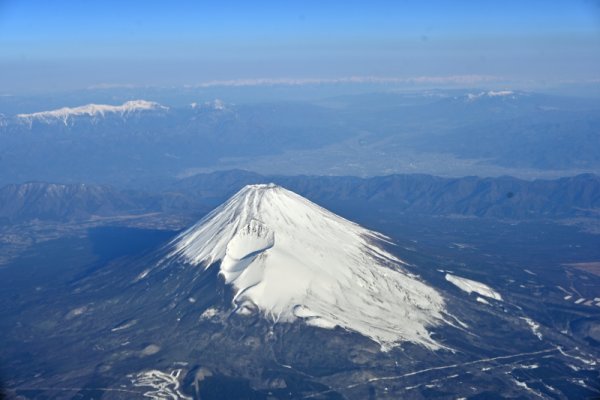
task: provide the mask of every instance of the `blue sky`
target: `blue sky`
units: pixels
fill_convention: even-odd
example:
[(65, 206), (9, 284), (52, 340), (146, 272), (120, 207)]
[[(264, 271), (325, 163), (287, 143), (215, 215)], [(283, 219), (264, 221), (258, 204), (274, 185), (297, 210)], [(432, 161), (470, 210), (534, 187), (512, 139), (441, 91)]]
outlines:
[(0, 0), (0, 85), (13, 90), (74, 88), (103, 83), (116, 83), (144, 85), (172, 85), (195, 84), (214, 80), (260, 78), (341, 78), (351, 76), (397, 77), (479, 75), (519, 81), (586, 81), (600, 78), (600, 2), (591, 0), (505, 1), (280, 1), (54, 1)]

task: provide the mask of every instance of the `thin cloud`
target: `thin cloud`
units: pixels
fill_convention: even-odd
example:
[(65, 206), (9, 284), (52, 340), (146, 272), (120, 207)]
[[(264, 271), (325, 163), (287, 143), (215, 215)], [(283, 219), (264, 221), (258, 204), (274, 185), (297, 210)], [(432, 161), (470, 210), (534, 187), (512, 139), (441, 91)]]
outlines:
[(358, 76), (338, 78), (266, 78), (244, 79), (222, 80), (216, 80), (204, 82), (196, 85), (190, 85), (190, 87), (204, 87), (227, 86), (239, 87), (248, 86), (264, 86), (287, 85), (293, 86), (302, 85), (328, 84), (345, 83), (354, 83), (358, 84), (365, 83), (385, 84), (389, 83), (404, 84), (474, 84), (486, 82), (501, 81), (499, 77), (487, 75), (454, 75), (452, 76), (424, 76), (404, 78), (391, 77)]

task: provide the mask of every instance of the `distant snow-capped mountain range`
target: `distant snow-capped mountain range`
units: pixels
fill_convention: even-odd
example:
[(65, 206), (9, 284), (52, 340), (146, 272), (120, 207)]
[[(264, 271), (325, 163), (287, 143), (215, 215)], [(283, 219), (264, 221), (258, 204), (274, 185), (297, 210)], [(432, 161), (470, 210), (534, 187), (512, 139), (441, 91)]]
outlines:
[[(127, 101), (120, 105), (100, 104), (92, 103), (74, 107), (63, 107), (52, 110), (41, 111), (30, 113), (20, 113), (14, 116), (14, 120), (18, 123), (26, 123), (30, 124), (35, 121), (49, 124), (59, 122), (67, 125), (74, 119), (80, 117), (88, 117), (93, 119), (106, 117), (112, 115), (126, 116), (130, 114), (153, 111), (167, 111), (171, 108), (154, 101), (139, 99)], [(497, 91), (491, 90), (474, 93), (466, 93), (463, 98), (470, 102), (484, 98), (493, 98), (516, 99), (527, 94), (510, 90), (501, 90)], [(196, 110), (203, 110), (224, 111), (230, 108), (223, 100), (215, 99), (211, 101), (206, 101), (202, 103), (194, 102), (190, 104), (191, 109)], [(0, 127), (9, 125), (9, 117), (0, 114)]]
[(484, 91), (476, 93), (469, 93), (466, 95), (468, 100), (475, 100), (481, 98), (506, 98), (515, 99), (521, 96), (525, 95), (525, 93), (508, 90), (502, 90), (496, 91), (490, 90), (492, 91)]
[(168, 110), (169, 108), (158, 103), (144, 100), (133, 100), (125, 102), (121, 105), (89, 104), (77, 107), (64, 107), (59, 109), (25, 114), (19, 114), (15, 117), (22, 120), (29, 121), (35, 120), (48, 123), (51, 122), (60, 121), (66, 124), (71, 118), (80, 116), (97, 117), (103, 117), (108, 114), (119, 114), (124, 115), (130, 113), (142, 111)]
[[(114, 115), (123, 117), (139, 113), (152, 112), (165, 112), (172, 109), (157, 102), (144, 100), (130, 100), (120, 105), (100, 104), (93, 103), (75, 107), (63, 107), (58, 109), (28, 113), (21, 113), (14, 116), (14, 121), (18, 123), (23, 123), (30, 124), (36, 122), (49, 124), (60, 123), (67, 125), (73, 120), (79, 117), (97, 119)], [(196, 110), (201, 110), (224, 111), (230, 108), (224, 101), (217, 99), (201, 103), (194, 102), (190, 104), (191, 109)], [(0, 127), (8, 124), (8, 119), (0, 113)]]

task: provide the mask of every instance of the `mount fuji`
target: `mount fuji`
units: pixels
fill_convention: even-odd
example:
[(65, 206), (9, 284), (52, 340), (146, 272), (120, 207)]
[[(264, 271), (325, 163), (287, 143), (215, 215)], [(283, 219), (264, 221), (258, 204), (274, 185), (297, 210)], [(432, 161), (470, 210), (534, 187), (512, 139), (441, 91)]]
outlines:
[(175, 239), (171, 245), (173, 249), (167, 258), (178, 258), (184, 262), (205, 269), (216, 262), (220, 262), (219, 271), (226, 283), (234, 287), (233, 309), (240, 314), (249, 314), (257, 311), (274, 322), (292, 322), (300, 318), (309, 325), (325, 328), (339, 327), (362, 334), (380, 344), (384, 350), (405, 341), (416, 343), (431, 349), (437, 349), (441, 346), (431, 338), (427, 328), (444, 322), (444, 300), (439, 293), (403, 268), (404, 263), (384, 249), (390, 243), (388, 237), (364, 228), (332, 213), (300, 196), (275, 184), (247, 185), (229, 200)]

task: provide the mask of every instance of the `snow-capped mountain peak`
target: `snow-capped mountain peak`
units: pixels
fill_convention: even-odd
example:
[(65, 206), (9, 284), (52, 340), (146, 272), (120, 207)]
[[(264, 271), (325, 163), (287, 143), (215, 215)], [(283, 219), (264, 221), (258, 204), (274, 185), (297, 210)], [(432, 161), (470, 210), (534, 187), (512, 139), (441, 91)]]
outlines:
[(273, 184), (246, 186), (231, 198), (173, 241), (173, 251), (168, 255), (205, 268), (220, 260), (220, 272), (226, 283), (234, 286), (236, 293), (233, 301), (236, 311), (243, 314), (257, 311), (277, 322), (291, 322), (300, 318), (310, 325), (328, 328), (338, 326), (361, 334), (379, 343), (385, 350), (404, 341), (416, 342), (433, 350), (440, 347), (429, 335), (427, 328), (443, 322), (444, 299), (437, 292), (404, 269), (403, 262), (385, 250), (382, 245), (389, 240), (384, 235), (368, 230), (333, 213), (288, 190)]
[(140, 111), (163, 110), (167, 110), (168, 107), (163, 106), (158, 103), (144, 100), (132, 100), (119, 105), (89, 104), (77, 107), (64, 107), (59, 109), (26, 114), (18, 114), (16, 118), (30, 122), (34, 120), (49, 123), (56, 121), (61, 121), (66, 125), (71, 118), (80, 116), (97, 117), (103, 117), (107, 114), (119, 114), (123, 115), (134, 112)]
[(218, 99), (215, 99), (215, 100), (207, 102), (204, 103), (204, 104), (207, 108), (211, 108), (218, 111), (222, 111), (226, 109), (226, 105), (225, 104), (222, 100)]
[(198, 104), (197, 102), (192, 102), (190, 105), (192, 109), (201, 109), (217, 111), (224, 111), (228, 109), (226, 103), (223, 101), (219, 99), (215, 99), (211, 101), (207, 101), (202, 104)]
[(500, 98), (515, 99), (520, 96), (520, 93), (515, 92), (510, 90), (499, 90), (497, 91), (492, 90), (488, 91), (484, 91), (477, 93), (467, 93), (466, 97), (468, 101), (472, 101), (483, 98)]

